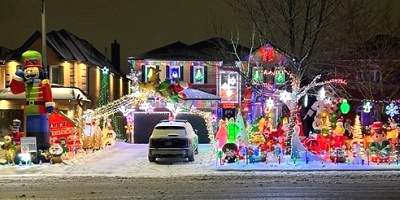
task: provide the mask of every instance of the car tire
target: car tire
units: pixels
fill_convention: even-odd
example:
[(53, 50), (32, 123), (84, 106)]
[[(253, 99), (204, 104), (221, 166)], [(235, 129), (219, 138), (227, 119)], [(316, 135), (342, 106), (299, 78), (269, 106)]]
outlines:
[(193, 162), (194, 160), (194, 153), (192, 153), (188, 158), (189, 163), (190, 162)]
[(150, 162), (155, 162), (156, 158), (151, 156), (148, 156), (149, 163)]

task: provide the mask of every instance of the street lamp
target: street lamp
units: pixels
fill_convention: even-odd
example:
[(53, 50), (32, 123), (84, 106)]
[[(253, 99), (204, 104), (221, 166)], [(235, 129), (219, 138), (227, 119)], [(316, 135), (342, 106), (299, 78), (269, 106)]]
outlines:
[(47, 54), (46, 47), (47, 49), (46, 40), (46, 32), (45, 15), (45, 0), (41, 0), (41, 26), (42, 44), (42, 61), (43, 67), (46, 71), (47, 69)]

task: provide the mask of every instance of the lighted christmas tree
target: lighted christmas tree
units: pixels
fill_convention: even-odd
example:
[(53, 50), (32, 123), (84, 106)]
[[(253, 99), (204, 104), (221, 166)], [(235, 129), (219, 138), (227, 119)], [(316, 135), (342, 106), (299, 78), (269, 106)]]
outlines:
[[(246, 146), (247, 145), (249, 140), (248, 137), (247, 129), (246, 129), (242, 114), (241, 113), (240, 109), (238, 109), (238, 113), (236, 117), (236, 121), (235, 124), (239, 127), (239, 131), (238, 136), (240, 136), (240, 140), (239, 141), (239, 146), (245, 145), (243, 146)], [(244, 143), (242, 144), (240, 144), (240, 143)]]
[(203, 80), (204, 78), (204, 76), (201, 70), (199, 69), (198, 69), (195, 74), (195, 80), (199, 82)]
[[(101, 83), (100, 94), (99, 98), (98, 107), (101, 107), (107, 105), (110, 101), (109, 85), (109, 81), (108, 76), (109, 70), (107, 67), (103, 67), (102, 72)], [(116, 119), (114, 114), (113, 113), (111, 117), (112, 119), (112, 127), (116, 134), (117, 134), (117, 138), (121, 138), (123, 137), (120, 132), (116, 123)]]
[(363, 143), (363, 138), (362, 133), (360, 119), (358, 114), (355, 119), (355, 123), (353, 127), (352, 134), (353, 134), (353, 138), (351, 144), (356, 143), (360, 144), (360, 151), (363, 152), (364, 152)]

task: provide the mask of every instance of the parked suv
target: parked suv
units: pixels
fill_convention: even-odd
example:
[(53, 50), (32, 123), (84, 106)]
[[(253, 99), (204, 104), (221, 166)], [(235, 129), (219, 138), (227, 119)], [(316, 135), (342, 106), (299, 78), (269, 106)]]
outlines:
[(150, 137), (149, 141), (149, 145), (148, 158), (150, 162), (155, 162), (156, 158), (167, 157), (179, 157), (188, 158), (189, 163), (194, 161), (194, 155), (198, 153), (198, 137), (195, 131), (191, 125), (187, 120), (177, 120), (163, 120), (155, 126)]

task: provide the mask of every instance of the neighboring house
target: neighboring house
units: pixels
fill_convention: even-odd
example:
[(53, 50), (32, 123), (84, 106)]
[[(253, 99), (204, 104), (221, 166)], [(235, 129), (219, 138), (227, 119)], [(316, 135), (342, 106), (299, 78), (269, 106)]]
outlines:
[[(399, 102), (400, 98), (400, 69), (400, 38), (379, 34), (366, 41), (358, 46), (340, 51), (345, 52), (336, 57), (330, 66), (324, 68), (325, 73), (333, 77), (342, 78), (346, 80), (347, 84), (342, 87), (341, 96), (348, 99), (352, 109), (349, 113), (360, 115), (362, 125), (370, 125), (373, 121), (378, 120), (387, 121), (387, 106), (392, 103), (396, 106), (400, 106)], [(367, 107), (371, 106), (368, 112), (364, 111)], [(397, 122), (399, 119), (396, 114), (394, 118)]]
[(400, 38), (392, 37), (385, 35), (376, 35), (376, 36), (365, 42), (359, 46), (349, 51), (344, 55), (341, 56), (330, 71), (333, 76), (346, 79), (348, 83), (345, 88), (350, 98), (360, 101), (364, 99), (373, 100), (375, 101), (386, 100), (400, 99), (400, 89), (398, 86), (400, 82), (399, 78), (400, 74)]
[[(48, 65), (46, 69), (48, 73), (48, 77), (52, 84), (52, 88), (56, 109), (65, 112), (71, 117), (82, 115), (82, 111), (87, 108), (95, 108), (98, 104), (101, 85), (102, 68), (106, 66), (109, 70), (109, 88), (111, 101), (115, 100), (128, 93), (129, 89), (129, 81), (117, 70), (120, 66), (113, 66), (110, 61), (87, 41), (63, 29), (49, 32), (46, 36), (47, 44), (47, 61)], [(0, 96), (1, 120), (0, 124), (3, 130), (8, 127), (8, 123), (15, 118), (21, 118), (23, 113), (24, 95), (15, 95), (11, 94), (8, 87), (13, 76), (18, 68), (22, 68), (20, 60), (21, 54), (27, 50), (35, 50), (41, 52), (41, 33), (37, 30), (22, 46), (12, 51), (8, 51), (6, 55), (0, 56)], [(119, 46), (114, 42), (112, 49)], [(113, 57), (119, 57), (114, 55)]]
[[(174, 76), (180, 80), (191, 84), (191, 88), (197, 89), (221, 97), (221, 103), (228, 105), (234, 104), (238, 105), (240, 101), (240, 92), (241, 90), (240, 77), (236, 71), (232, 69), (238, 59), (237, 56), (241, 58), (250, 50), (240, 45), (237, 46), (238, 55), (234, 55), (233, 44), (225, 39), (219, 38), (212, 38), (189, 45), (183, 43), (179, 41), (135, 56), (129, 57), (128, 61), (131, 65), (132, 69), (142, 71), (140, 82), (146, 82), (146, 73), (148, 68), (153, 67), (159, 70), (159, 80), (163, 81), (167, 78), (173, 79)], [(230, 77), (236, 83), (231, 87), (231, 91), (232, 98), (226, 100), (221, 94), (219, 85), (221, 85), (228, 81)], [(231, 105), (228, 109), (233, 110)], [(223, 107), (219, 105), (217, 107)]]

